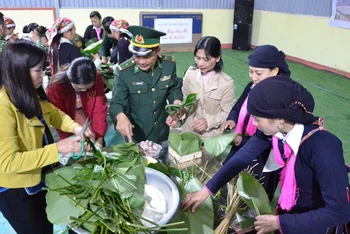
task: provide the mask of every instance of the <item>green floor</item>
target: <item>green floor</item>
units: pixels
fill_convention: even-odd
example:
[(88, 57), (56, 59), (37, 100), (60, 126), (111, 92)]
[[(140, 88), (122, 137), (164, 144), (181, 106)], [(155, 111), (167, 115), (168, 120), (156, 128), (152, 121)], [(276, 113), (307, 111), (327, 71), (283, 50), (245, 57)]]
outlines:
[[(350, 79), (325, 71), (318, 70), (293, 62), (288, 61), (293, 79), (299, 82), (309, 90), (314, 96), (316, 105), (315, 114), (325, 118), (325, 125), (328, 130), (339, 137), (343, 143), (345, 162), (350, 165), (350, 144), (345, 144), (350, 142)], [(236, 96), (239, 97), (247, 83), (251, 81), (248, 75), (248, 56), (251, 52), (236, 51), (228, 49), (223, 51), (224, 71), (233, 78), (236, 89)], [(182, 77), (187, 68), (194, 63), (194, 57), (192, 52), (188, 52), (184, 53), (170, 53), (174, 55), (177, 66), (177, 76)]]
[[(345, 143), (350, 143), (349, 125), (350, 119), (350, 79), (345, 78), (328, 72), (316, 70), (294, 62), (288, 62), (292, 74), (292, 78), (301, 83), (313, 94), (316, 104), (315, 114), (325, 117), (325, 124), (327, 129), (336, 135), (342, 140), (344, 149), (344, 155), (346, 163), (350, 165), (350, 145)], [(224, 71), (233, 78), (236, 88), (236, 96), (239, 97), (245, 86), (250, 80), (248, 74), (248, 56), (250, 52), (235, 51), (228, 49), (223, 51)], [(177, 73), (179, 77), (182, 77), (187, 68), (194, 63), (193, 52), (187, 52), (185, 53), (171, 53), (175, 58), (177, 66)], [(109, 127), (105, 137), (106, 145), (113, 145), (124, 141), (118, 133), (114, 129), (112, 121), (108, 118)], [(14, 232), (0, 213), (0, 234), (9, 234)]]

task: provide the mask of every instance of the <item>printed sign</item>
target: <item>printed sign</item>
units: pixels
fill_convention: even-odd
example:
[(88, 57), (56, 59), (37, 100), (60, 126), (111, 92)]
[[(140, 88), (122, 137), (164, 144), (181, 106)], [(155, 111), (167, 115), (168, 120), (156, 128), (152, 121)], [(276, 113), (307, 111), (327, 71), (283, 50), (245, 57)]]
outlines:
[(333, 0), (332, 5), (332, 15), (330, 19), (329, 25), (331, 26), (344, 28), (349, 29), (350, 29), (350, 0)]
[(171, 44), (188, 43), (192, 43), (192, 29), (193, 19), (191, 18), (158, 18), (154, 19), (154, 29), (161, 31), (167, 34), (167, 35), (160, 38), (160, 44)]

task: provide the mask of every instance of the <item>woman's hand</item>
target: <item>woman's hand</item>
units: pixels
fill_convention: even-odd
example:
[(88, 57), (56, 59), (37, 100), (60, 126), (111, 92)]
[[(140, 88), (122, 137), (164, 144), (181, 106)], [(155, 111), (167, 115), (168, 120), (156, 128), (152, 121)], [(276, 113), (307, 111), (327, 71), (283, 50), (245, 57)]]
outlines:
[[(92, 130), (91, 127), (88, 127), (85, 132), (84, 135), (93, 141), (95, 140), (95, 134)], [(82, 126), (78, 126), (76, 127), (75, 127), (73, 131), (75, 132), (73, 133), (77, 136), (80, 135), (82, 128)]]
[(29, 34), (29, 37), (31, 41), (35, 43), (39, 40), (40, 40), (40, 38), (36, 30), (33, 31), (32, 30)]
[(119, 113), (117, 116), (117, 122), (116, 129), (122, 136), (126, 136), (127, 137), (129, 142), (132, 142), (132, 135), (133, 137), (132, 129), (132, 125), (127, 116), (123, 113)]
[(103, 64), (107, 64), (108, 62), (107, 58), (105, 57), (107, 56), (102, 56), (101, 63)]
[(220, 130), (222, 134), (226, 128), (227, 130), (227, 128), (231, 130), (236, 126), (236, 123), (232, 120), (227, 120), (229, 121), (226, 121), (221, 125)]
[(77, 136), (71, 137), (66, 138), (56, 143), (57, 148), (59, 153), (62, 153), (62, 155), (65, 155), (69, 153), (80, 153), (82, 149), (81, 137), (78, 134)]
[[(181, 115), (182, 117), (182, 113), (176, 113), (178, 114), (170, 115), (168, 116), (166, 120), (166, 124), (170, 127), (176, 127), (178, 122), (179, 122), (180, 118)], [(182, 101), (178, 100), (176, 100), (172, 103), (180, 106), (182, 105)]]
[(234, 142), (235, 145), (238, 146), (241, 144), (242, 139), (242, 135), (237, 135), (233, 142)]
[(205, 201), (210, 194), (206, 188), (202, 188), (201, 190), (188, 194), (182, 203), (181, 206), (182, 211), (186, 211), (192, 204), (193, 206), (191, 210), (193, 214), (198, 207), (200, 205)]
[(100, 57), (99, 53), (95, 53), (97, 54), (92, 54), (90, 55), (94, 58), (92, 60), (94, 61), (98, 59), (100, 59)]
[(256, 221), (254, 222), (255, 228), (255, 229), (257, 232), (257, 234), (262, 234), (274, 231), (279, 229), (277, 221), (277, 216), (271, 215), (260, 215), (256, 217)]
[(19, 39), (18, 33), (12, 33), (10, 37), (9, 36), (9, 40), (13, 41), (12, 42)]
[(206, 119), (204, 118), (202, 118), (194, 122), (191, 126), (194, 131), (199, 132), (206, 130), (208, 127), (208, 123)]

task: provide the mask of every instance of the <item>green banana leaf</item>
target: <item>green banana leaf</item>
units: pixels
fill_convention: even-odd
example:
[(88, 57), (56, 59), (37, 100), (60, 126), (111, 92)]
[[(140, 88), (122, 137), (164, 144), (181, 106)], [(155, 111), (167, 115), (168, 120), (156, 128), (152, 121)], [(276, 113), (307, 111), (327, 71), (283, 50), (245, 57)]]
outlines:
[[(231, 131), (224, 131), (224, 133), (215, 136), (207, 137), (204, 142), (204, 147), (207, 152), (211, 155), (215, 157), (216, 157), (222, 154), (225, 150), (226, 148), (226, 152), (227, 154), (227, 148), (233, 141), (236, 138), (237, 134), (235, 134), (234, 130), (229, 130)], [(224, 156), (226, 157), (228, 155)]]
[(169, 142), (171, 147), (181, 156), (190, 154), (196, 152), (200, 151), (201, 145), (202, 145), (202, 141), (200, 137), (193, 133), (187, 132), (189, 133), (184, 133), (180, 135), (175, 133), (170, 133), (169, 136)]
[(102, 45), (104, 40), (100, 40), (100, 41), (93, 43), (88, 46), (83, 50), (82, 49), (82, 53), (85, 57), (86, 56), (93, 54), (96, 54), (98, 52)]
[(245, 229), (253, 226), (255, 221), (254, 217), (248, 214), (247, 210), (243, 208), (239, 208), (235, 216), (236, 220), (240, 225), (241, 230), (242, 229)]
[(185, 102), (181, 105), (184, 107), (188, 107), (194, 104), (195, 102), (196, 104), (197, 99), (197, 95), (196, 93), (192, 93), (190, 94), (189, 94), (185, 100)]
[(93, 38), (89, 40), (85, 43), (85, 47), (91, 46), (90, 45), (95, 43), (99, 41), (98, 40), (97, 38)]
[(197, 135), (193, 133), (189, 132), (186, 132), (181, 134), (182, 139), (187, 140), (194, 141), (198, 143), (198, 144), (199, 150), (202, 145), (202, 139)]
[(214, 234), (214, 230), (206, 225), (203, 225), (203, 232), (201, 233), (206, 234)]
[(174, 115), (175, 114), (181, 110), (181, 106), (176, 104), (169, 104), (165, 106), (165, 108), (166, 112), (170, 115)]
[(197, 101), (197, 95), (196, 93), (192, 93), (188, 95), (186, 99), (182, 104), (182, 105), (173, 104), (169, 104), (165, 106), (165, 108), (166, 112), (170, 115), (173, 115), (177, 113), (179, 114), (181, 110), (182, 109), (186, 107), (187, 108), (189, 108), (190, 113), (192, 108), (193, 110), (193, 106)]
[(246, 172), (242, 172), (239, 176), (237, 183), (237, 186), (238, 192), (241, 198), (248, 206), (254, 213), (256, 217), (257, 216), (260, 215), (273, 214), (268, 197), (264, 189), (257, 179), (253, 176)]
[[(108, 64), (102, 64), (98, 69), (104, 80), (104, 82), (109, 89), (112, 90), (112, 88), (113, 82), (112, 84), (115, 75), (113, 71), (110, 71), (110, 68)], [(110, 84), (111, 82), (111, 86)]]
[(230, 143), (220, 155), (221, 156), (221, 160), (225, 160), (229, 154), (232, 148), (232, 146)]
[[(79, 218), (86, 217), (96, 211), (96, 216), (87, 219), (89, 221), (98, 222), (111, 231), (115, 231), (117, 227), (115, 220), (110, 214), (113, 200), (102, 200), (103, 195), (101, 193), (113, 196), (117, 194), (121, 195), (121, 200), (129, 205), (134, 214), (140, 215), (143, 209), (144, 201), (145, 168), (144, 169), (143, 158), (140, 154), (139, 149), (134, 143), (129, 143), (114, 147), (114, 156), (110, 154), (107, 159), (102, 152), (94, 150), (95, 157), (57, 170), (46, 175), (46, 183), (49, 188), (46, 197), (48, 218), (53, 224), (64, 225), (73, 223), (87, 222), (85, 218), (75, 221)], [(90, 231), (93, 227), (87, 223), (83, 223)], [(69, 216), (75, 218), (75, 220), (68, 219)], [(92, 207), (97, 204), (100, 207)]]
[[(57, 225), (66, 225), (70, 224), (73, 220), (68, 219), (69, 216), (78, 217), (85, 213), (85, 209), (89, 203), (88, 199), (84, 199), (80, 201), (79, 205), (76, 205), (76, 202), (73, 196), (62, 196), (57, 192), (53, 192), (51, 191), (46, 194), (46, 200), (47, 204), (46, 209), (47, 216), (49, 221)], [(76, 174), (76, 170), (72, 166), (68, 166), (57, 170), (53, 173), (50, 173), (45, 176), (46, 184), (51, 189), (56, 189), (64, 186), (70, 185), (59, 176), (61, 176), (70, 182)]]
[(105, 39), (106, 39), (106, 31), (107, 30), (103, 29), (103, 36), (101, 40), (97, 41), (97, 38), (94, 38), (90, 40), (85, 43), (85, 50), (84, 48), (81, 52), (83, 56), (89, 57), (92, 55), (90, 54), (95, 54), (99, 51), (103, 44)]
[[(177, 228), (188, 228), (187, 234), (196, 234), (201, 233), (210, 234), (214, 232), (207, 232), (214, 227), (214, 210), (212, 200), (210, 195), (196, 210), (193, 214), (190, 209), (184, 212), (179, 208), (176, 213), (169, 223), (177, 222), (181, 221), (185, 221), (185, 224), (177, 226)], [(186, 182), (184, 187), (179, 189), (181, 196), (181, 202), (185, 198), (187, 194), (200, 190), (203, 186), (197, 179), (191, 176)], [(206, 224), (207, 228), (204, 227)], [(169, 234), (172, 232), (168, 232)]]

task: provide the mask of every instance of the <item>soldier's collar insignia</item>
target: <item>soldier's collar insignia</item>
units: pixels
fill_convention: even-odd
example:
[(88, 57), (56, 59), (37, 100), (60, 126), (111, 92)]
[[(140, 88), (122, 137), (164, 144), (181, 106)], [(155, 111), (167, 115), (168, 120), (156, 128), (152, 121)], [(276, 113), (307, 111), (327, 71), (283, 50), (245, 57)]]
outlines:
[(166, 81), (170, 79), (171, 78), (170, 74), (169, 76), (165, 76), (160, 79), (160, 81)]
[(136, 42), (140, 44), (144, 44), (144, 42), (145, 44), (144, 39), (142, 35), (136, 35), (135, 39), (135, 43)]

